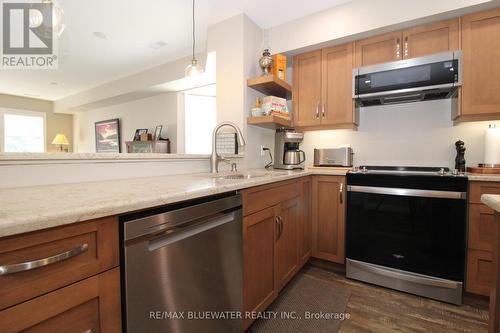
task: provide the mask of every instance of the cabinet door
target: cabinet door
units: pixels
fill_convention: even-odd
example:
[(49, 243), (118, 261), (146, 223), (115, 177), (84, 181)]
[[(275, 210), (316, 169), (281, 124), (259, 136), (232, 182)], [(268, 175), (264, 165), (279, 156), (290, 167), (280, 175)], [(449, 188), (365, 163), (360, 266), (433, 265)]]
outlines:
[(321, 101), (321, 50), (296, 55), (293, 60), (293, 120), (294, 126), (310, 126), (319, 125), (321, 121), (320, 115)]
[[(277, 296), (277, 289), (275, 288), (274, 261), (275, 255), (274, 250), (277, 224), (278, 208), (275, 206), (260, 211), (248, 216), (244, 217), (243, 222), (244, 273), (244, 307), (245, 311), (255, 311), (257, 312), (265, 310)], [(245, 322), (245, 329), (251, 323), (247, 319)]]
[(322, 95), (321, 118), (321, 125), (339, 125), (356, 123), (352, 93), (353, 86), (352, 79), (352, 71), (354, 59), (353, 48), (353, 43), (349, 43), (322, 50)]
[(344, 246), (345, 240), (345, 177), (339, 176), (313, 176), (312, 185), (312, 211), (313, 229), (312, 256), (341, 264), (345, 262), (345, 250)]
[(494, 210), (482, 204), (469, 204), (469, 220), (468, 245), (469, 249), (481, 250), (491, 252), (493, 251), (493, 237), (496, 226), (494, 220)]
[(277, 230), (275, 254), (275, 268), (278, 291), (282, 289), (285, 285), (294, 275), (298, 269), (297, 228), (298, 230), (299, 210), (299, 199), (295, 198), (281, 203), (281, 207), (278, 218), (280, 219)]
[(402, 32), (393, 32), (373, 37), (355, 42), (356, 60), (356, 67), (368, 66), (374, 64), (400, 60), (402, 59)]
[(403, 31), (403, 59), (411, 58), (429, 55), (442, 52), (458, 50), (459, 48), (459, 18), (451, 20), (442, 21), (416, 27)]
[(493, 280), (493, 258), (491, 252), (476, 250), (468, 250), (467, 267), (467, 275), (466, 288), (467, 292), (480, 295), (489, 296), (492, 282)]
[(500, 8), (495, 9), (462, 17), (463, 82), (462, 91), (461, 111), (460, 116), (465, 120), (479, 120), (500, 119), (500, 69)]
[(104, 332), (115, 333), (121, 332), (120, 274), (119, 267), (110, 270), (17, 305), (0, 311), (0, 331), (5, 333), (14, 332)]
[(299, 266), (303, 266), (307, 262), (311, 255), (311, 235), (312, 231), (311, 208), (311, 177), (306, 177), (302, 182), (300, 201), (300, 213), (297, 234), (299, 261)]

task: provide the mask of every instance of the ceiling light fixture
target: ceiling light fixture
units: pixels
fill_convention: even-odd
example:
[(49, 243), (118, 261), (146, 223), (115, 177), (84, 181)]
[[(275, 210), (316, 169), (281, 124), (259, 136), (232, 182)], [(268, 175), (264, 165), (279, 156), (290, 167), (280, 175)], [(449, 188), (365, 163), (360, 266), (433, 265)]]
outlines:
[(204, 71), (202, 66), (198, 64), (198, 60), (195, 57), (195, 0), (193, 0), (192, 3), (192, 39), (193, 43), (192, 50), (192, 57), (191, 64), (186, 67), (185, 73), (186, 77), (192, 77), (196, 76)]
[(157, 50), (167, 45), (167, 43), (161, 40), (158, 41), (150, 44), (149, 47), (155, 50)]
[[(52, 27), (48, 26), (43, 19), (43, 14), (39, 10), (35, 9), (29, 9), (29, 22), (30, 28), (37, 28), (44, 24), (44, 35), (47, 35), (47, 37), (51, 37), (51, 27), (59, 38), (65, 29), (64, 18), (64, 12), (61, 7), (52, 0), (42, 0), (42, 4), (46, 4), (52, 6)], [(51, 8), (48, 6), (40, 10), (44, 11), (48, 10)]]
[(106, 39), (108, 38), (106, 34), (102, 32), (98, 31), (94, 32), (93, 31), (93, 35), (98, 38), (101, 39)]

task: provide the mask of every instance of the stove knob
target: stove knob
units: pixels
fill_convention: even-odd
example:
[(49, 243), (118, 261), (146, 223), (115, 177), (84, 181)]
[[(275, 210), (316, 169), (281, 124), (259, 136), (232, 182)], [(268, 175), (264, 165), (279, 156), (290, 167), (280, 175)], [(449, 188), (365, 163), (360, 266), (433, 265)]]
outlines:
[(364, 166), (361, 170), (361, 172), (366, 173), (368, 172), (368, 169)]
[(440, 175), (444, 176), (446, 173), (445, 169), (443, 168), (441, 168), (438, 173)]

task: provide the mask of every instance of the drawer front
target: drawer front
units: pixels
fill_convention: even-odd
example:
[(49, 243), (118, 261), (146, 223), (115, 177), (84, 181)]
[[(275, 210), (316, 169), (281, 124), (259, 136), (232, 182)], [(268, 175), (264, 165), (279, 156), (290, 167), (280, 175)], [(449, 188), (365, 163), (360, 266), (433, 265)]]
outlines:
[(482, 194), (496, 194), (500, 195), (500, 182), (470, 182), (470, 189), (469, 202), (472, 203), (481, 203), (480, 199)]
[(493, 237), (496, 226), (494, 220), (494, 211), (490, 208), (481, 204), (469, 204), (469, 222), (468, 245), (469, 249), (480, 250), (492, 252), (493, 250)]
[(119, 267), (73, 284), (7, 309), (0, 311), (0, 331), (4, 333), (19, 332), (85, 332), (103, 332), (108, 333), (121, 332), (120, 295), (120, 276)]
[(118, 223), (116, 218), (106, 218), (18, 236), (15, 236), (0, 240), (0, 265), (4, 271), (0, 278), (0, 310), (49, 292), (94, 275), (119, 265)]
[(243, 215), (245, 216), (256, 212), (273, 206), (282, 202), (300, 196), (300, 180), (291, 180), (267, 185), (250, 188), (241, 191), (243, 204)]
[(492, 254), (486, 251), (472, 250), (468, 250), (467, 271), (467, 277), (466, 288), (467, 292), (486, 296), (490, 296), (490, 287), (492, 283), (493, 275), (493, 269)]

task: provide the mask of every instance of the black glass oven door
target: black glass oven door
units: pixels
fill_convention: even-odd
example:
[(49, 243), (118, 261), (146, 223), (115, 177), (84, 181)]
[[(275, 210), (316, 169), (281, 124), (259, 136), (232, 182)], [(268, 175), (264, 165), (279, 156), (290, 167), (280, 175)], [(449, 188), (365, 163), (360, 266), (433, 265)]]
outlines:
[(466, 239), (466, 200), (434, 197), (411, 196), (356, 192), (348, 191), (348, 199), (346, 237), (346, 254), (348, 258), (394, 268), (457, 281), (464, 281), (464, 274)]

